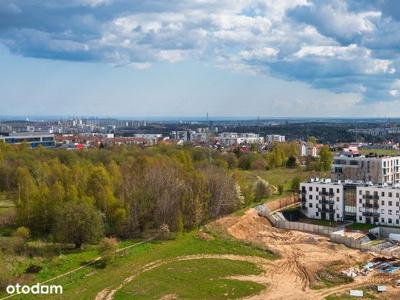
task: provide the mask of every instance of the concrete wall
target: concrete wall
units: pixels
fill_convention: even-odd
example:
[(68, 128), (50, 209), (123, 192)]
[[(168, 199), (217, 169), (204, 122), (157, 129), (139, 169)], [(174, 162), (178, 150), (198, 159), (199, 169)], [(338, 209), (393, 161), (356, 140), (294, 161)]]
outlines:
[(290, 230), (294, 230), (312, 233), (315, 234), (329, 236), (334, 232), (338, 230), (338, 228), (318, 225), (310, 224), (299, 222), (294, 222), (282, 220), (279, 220), (275, 222), (276, 227)]

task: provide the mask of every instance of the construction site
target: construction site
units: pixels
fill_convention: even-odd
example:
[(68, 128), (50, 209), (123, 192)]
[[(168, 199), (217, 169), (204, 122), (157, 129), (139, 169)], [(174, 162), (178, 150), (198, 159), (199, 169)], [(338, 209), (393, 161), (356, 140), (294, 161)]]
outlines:
[[(319, 226), (321, 231), (316, 233), (300, 231), (300, 228), (294, 229), (280, 228), (276, 225), (283, 221), (271, 222), (270, 218), (266, 217), (266, 213), (274, 215), (289, 203), (277, 200), (248, 210), (241, 216), (229, 216), (221, 218), (208, 225), (211, 229), (243, 241), (257, 245), (278, 254), (280, 258), (262, 266), (264, 270), (263, 275), (251, 279), (268, 286), (260, 295), (250, 297), (250, 299), (349, 299), (345, 297), (368, 299), (400, 299), (400, 261), (396, 255), (387, 255), (391, 252), (373, 251), (369, 248), (358, 249), (352, 248), (342, 242), (333, 242), (331, 236), (338, 228), (334, 228), (327, 232), (325, 226)], [(365, 234), (349, 233), (343, 231), (342, 235), (356, 241), (365, 238)]]

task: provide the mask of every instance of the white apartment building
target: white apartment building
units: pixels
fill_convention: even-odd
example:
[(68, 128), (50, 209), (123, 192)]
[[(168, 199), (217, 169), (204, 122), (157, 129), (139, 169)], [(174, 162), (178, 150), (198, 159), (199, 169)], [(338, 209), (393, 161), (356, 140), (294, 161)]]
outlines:
[(338, 180), (350, 179), (351, 180), (359, 180), (367, 182), (372, 182), (376, 184), (388, 183), (392, 184), (400, 183), (400, 156), (346, 156), (343, 155), (339, 156), (335, 156), (332, 166), (332, 178)]
[(357, 186), (357, 195), (358, 199), (357, 204), (357, 222), (362, 223), (390, 226), (400, 226), (400, 186), (376, 185), (372, 185), (368, 186)]
[(267, 135), (266, 138), (266, 142), (270, 143), (277, 142), (285, 142), (285, 136), (281, 135)]
[(305, 215), (309, 218), (334, 221), (344, 221), (344, 210), (343, 185), (333, 182), (329, 179), (311, 179), (309, 182), (301, 183), (300, 188), (300, 199), (302, 203), (302, 208)]
[(221, 144), (229, 146), (234, 145), (247, 144), (262, 143), (264, 142), (264, 138), (259, 136), (258, 134), (252, 133), (245, 133), (227, 132), (223, 132), (218, 135), (217, 139)]
[(299, 149), (300, 155), (300, 156), (305, 157), (307, 156), (316, 157), (318, 156), (317, 149), (317, 147), (311, 144), (306, 143), (301, 141)]
[(312, 179), (309, 181), (300, 184), (300, 198), (304, 214), (309, 218), (334, 221), (352, 220), (361, 223), (400, 227), (400, 185), (393, 185), (383, 184), (377, 185), (356, 181), (333, 181), (330, 179)]

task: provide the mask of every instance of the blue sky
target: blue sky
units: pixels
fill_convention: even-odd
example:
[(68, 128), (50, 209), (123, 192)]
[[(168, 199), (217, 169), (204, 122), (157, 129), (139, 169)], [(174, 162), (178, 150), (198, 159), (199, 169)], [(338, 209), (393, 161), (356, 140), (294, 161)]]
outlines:
[(203, 116), (207, 112), (220, 116), (356, 116), (391, 117), (400, 115), (400, 1), (394, 0), (347, 1), (335, 0), (180, 0), (0, 0), (0, 115), (91, 115), (114, 116)]

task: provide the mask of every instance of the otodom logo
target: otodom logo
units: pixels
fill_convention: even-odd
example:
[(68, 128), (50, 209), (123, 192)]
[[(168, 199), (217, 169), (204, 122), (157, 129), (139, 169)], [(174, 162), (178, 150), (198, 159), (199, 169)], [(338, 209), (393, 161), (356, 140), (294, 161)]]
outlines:
[(14, 294), (35, 294), (39, 295), (44, 294), (62, 294), (63, 292), (63, 287), (60, 285), (42, 285), (38, 283), (34, 285), (31, 286), (27, 285), (21, 285), (17, 283), (16, 285), (8, 285), (6, 289), (6, 292), (11, 295)]

